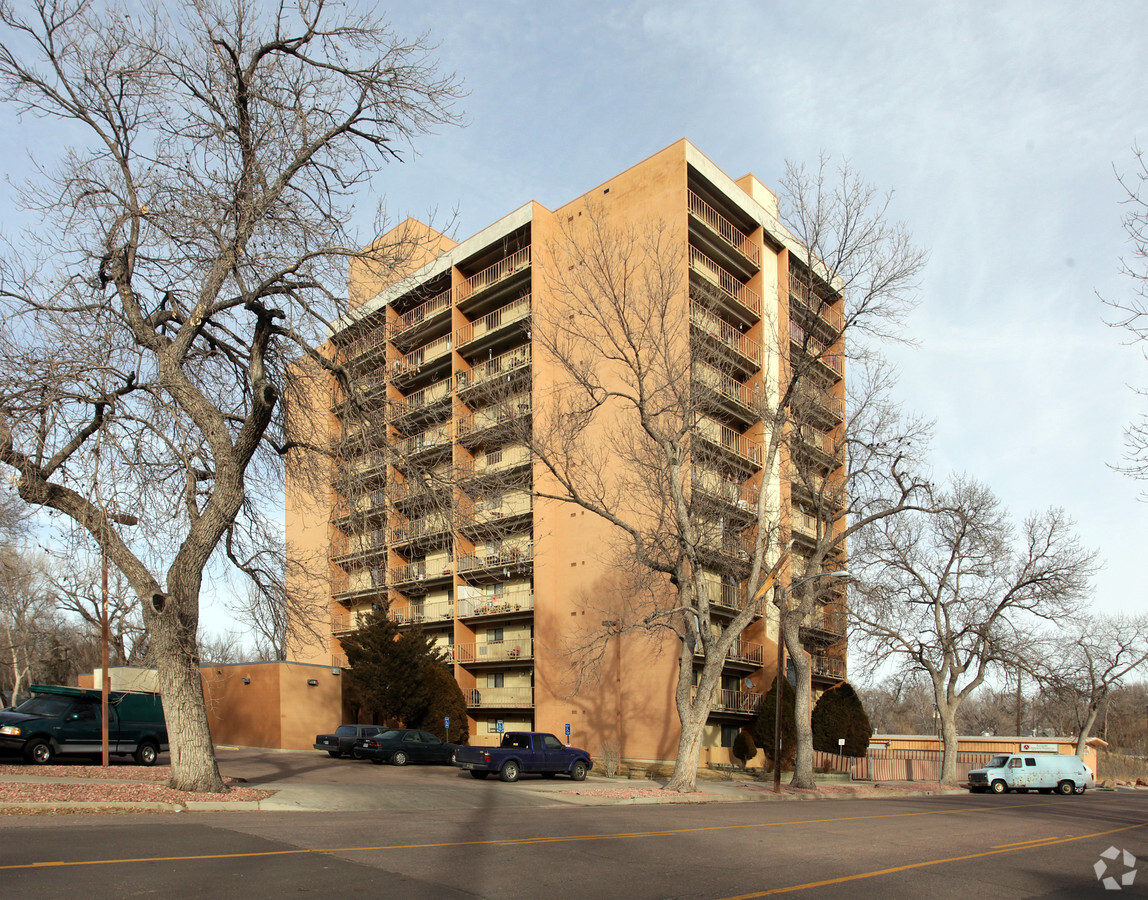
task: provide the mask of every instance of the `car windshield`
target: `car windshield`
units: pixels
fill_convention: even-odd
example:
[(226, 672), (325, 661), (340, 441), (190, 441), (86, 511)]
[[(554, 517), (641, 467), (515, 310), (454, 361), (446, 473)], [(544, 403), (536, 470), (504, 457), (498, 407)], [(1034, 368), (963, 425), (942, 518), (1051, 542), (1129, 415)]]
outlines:
[(335, 734), (342, 736), (354, 736), (357, 732), (355, 726), (347, 725), (337, 727)]
[(63, 715), (73, 703), (69, 698), (50, 696), (36, 696), (19, 705), (14, 711), (24, 714), (36, 716), (55, 717)]
[(390, 730), (377, 734), (375, 737), (376, 740), (399, 740), (402, 736), (402, 732), (394, 730)]
[(999, 768), (1005, 766), (1009, 758), (1007, 755), (999, 755), (993, 757), (985, 764), (985, 768)]

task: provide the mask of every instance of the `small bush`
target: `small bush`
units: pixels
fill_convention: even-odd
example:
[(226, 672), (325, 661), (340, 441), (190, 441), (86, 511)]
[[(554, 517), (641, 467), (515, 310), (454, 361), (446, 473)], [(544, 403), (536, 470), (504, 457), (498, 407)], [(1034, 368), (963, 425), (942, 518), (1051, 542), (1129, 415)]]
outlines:
[(733, 757), (741, 762), (743, 770), (747, 764), (757, 753), (757, 749), (752, 736), (749, 732), (744, 731), (740, 731), (734, 741), (731, 750)]

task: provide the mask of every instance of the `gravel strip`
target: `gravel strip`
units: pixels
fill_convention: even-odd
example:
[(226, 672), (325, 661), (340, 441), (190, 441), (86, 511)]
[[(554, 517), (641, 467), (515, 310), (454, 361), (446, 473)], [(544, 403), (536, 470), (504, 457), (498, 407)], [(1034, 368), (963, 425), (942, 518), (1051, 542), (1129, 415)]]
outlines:
[(234, 788), (226, 793), (195, 794), (174, 790), (163, 785), (126, 783), (74, 784), (44, 782), (40, 783), (0, 783), (0, 803), (40, 803), (79, 802), (94, 803), (153, 802), (181, 804), (191, 801), (232, 802), (262, 800), (273, 795), (275, 791), (247, 788)]

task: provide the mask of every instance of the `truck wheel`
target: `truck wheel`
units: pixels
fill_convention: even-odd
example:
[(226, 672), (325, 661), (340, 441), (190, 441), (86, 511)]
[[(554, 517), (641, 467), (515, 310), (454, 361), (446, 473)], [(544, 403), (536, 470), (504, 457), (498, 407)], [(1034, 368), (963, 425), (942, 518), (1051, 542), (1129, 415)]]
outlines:
[(991, 791), (996, 794), (1008, 793), (1008, 788), (1006, 784), (1003, 780), (994, 780), (991, 785)]
[(46, 764), (51, 761), (54, 754), (50, 743), (46, 740), (42, 738), (36, 738), (29, 742), (24, 749), (24, 758), (26, 762), (33, 764)]
[(405, 766), (408, 761), (408, 756), (406, 752), (400, 750), (393, 753), (390, 761), (393, 766)]
[(1074, 785), (1072, 781), (1066, 780), (1061, 782), (1060, 782), (1057, 788), (1058, 792), (1063, 795), (1071, 795), (1074, 791)]
[(341, 756), (341, 752), (337, 750), (327, 750), (330, 757), (337, 759)]
[(149, 741), (145, 741), (139, 745), (134, 754), (134, 759), (137, 764), (141, 766), (151, 766), (155, 764), (159, 753), (158, 747), (153, 743)]
[(1086, 789), (1084, 784), (1074, 785), (1074, 793), (1078, 795), (1084, 794)]
[(503, 766), (500, 772), (500, 778), (503, 782), (512, 783), (518, 780), (520, 771), (518, 763), (512, 760), (506, 762)]
[(474, 778), (480, 780), (485, 780), (490, 773), (486, 771), (479, 771), (471, 770), (470, 775)]
[(576, 760), (572, 766), (570, 772), (570, 776), (572, 780), (580, 782), (585, 780), (587, 771), (586, 763), (582, 760)]

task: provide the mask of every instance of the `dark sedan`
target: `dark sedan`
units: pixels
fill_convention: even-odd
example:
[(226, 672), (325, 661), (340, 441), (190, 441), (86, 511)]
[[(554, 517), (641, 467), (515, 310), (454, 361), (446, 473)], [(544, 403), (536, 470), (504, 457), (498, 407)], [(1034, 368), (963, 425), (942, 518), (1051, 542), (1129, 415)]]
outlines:
[(388, 762), (397, 767), (412, 763), (450, 764), (453, 753), (457, 745), (445, 742), (428, 732), (408, 729), (391, 729), (356, 741), (354, 749), (357, 756), (368, 759), (377, 764)]

